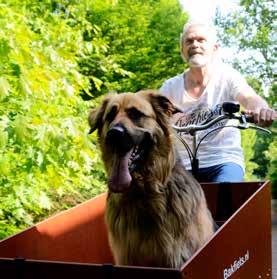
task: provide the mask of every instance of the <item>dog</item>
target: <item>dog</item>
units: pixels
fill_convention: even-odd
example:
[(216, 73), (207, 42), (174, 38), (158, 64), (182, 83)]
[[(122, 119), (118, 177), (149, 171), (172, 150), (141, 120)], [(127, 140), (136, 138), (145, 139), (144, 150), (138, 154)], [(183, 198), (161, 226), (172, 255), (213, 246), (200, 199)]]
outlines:
[(89, 117), (90, 133), (98, 129), (98, 138), (104, 164), (108, 179), (108, 192), (105, 219), (107, 224), (109, 240), (116, 264), (121, 265), (148, 266), (155, 267), (180, 268), (214, 233), (212, 218), (207, 206), (204, 194), (200, 185), (184, 167), (174, 145), (174, 134), (169, 123), (172, 115), (180, 110), (169, 99), (155, 91), (146, 90), (135, 93), (125, 93), (109, 95), (105, 98), (98, 108), (91, 110)]

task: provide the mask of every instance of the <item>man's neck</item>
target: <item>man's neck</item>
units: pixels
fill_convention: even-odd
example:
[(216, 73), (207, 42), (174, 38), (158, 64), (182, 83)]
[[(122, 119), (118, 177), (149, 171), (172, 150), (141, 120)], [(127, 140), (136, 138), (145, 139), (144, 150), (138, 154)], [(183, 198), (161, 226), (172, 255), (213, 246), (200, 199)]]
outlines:
[(187, 73), (187, 79), (189, 82), (193, 87), (206, 86), (209, 81), (212, 74), (212, 66), (210, 65), (206, 65), (208, 66), (200, 67), (196, 67), (190, 68), (188, 72)]
[(212, 65), (208, 65), (210, 66), (200, 67), (193, 67), (189, 69), (185, 76), (185, 87), (188, 94), (192, 97), (196, 99), (200, 98), (200, 97), (204, 91), (210, 80), (212, 75), (213, 69)]

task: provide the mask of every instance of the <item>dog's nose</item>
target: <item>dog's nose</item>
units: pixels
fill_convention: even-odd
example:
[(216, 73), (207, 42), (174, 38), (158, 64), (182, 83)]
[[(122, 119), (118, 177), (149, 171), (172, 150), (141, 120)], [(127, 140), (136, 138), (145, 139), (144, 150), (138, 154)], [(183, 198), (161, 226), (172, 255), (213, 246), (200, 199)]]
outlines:
[(106, 144), (107, 144), (114, 148), (117, 152), (122, 153), (126, 153), (131, 150), (131, 149), (133, 146), (133, 141), (130, 135), (127, 130), (124, 126), (120, 124), (115, 124), (117, 125), (112, 126), (107, 133), (106, 140)]
[(122, 137), (125, 133), (125, 129), (122, 125), (118, 124), (115, 125), (111, 128), (110, 129), (108, 132), (108, 135), (110, 135)]

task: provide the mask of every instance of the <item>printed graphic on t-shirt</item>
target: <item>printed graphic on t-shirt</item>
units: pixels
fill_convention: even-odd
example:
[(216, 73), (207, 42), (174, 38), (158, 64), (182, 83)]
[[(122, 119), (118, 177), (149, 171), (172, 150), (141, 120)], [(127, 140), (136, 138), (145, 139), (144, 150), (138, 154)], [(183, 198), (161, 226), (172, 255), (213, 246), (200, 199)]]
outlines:
[[(227, 65), (220, 63), (216, 68), (217, 70), (200, 98), (194, 99), (186, 92), (185, 88), (184, 72), (166, 81), (161, 88), (160, 92), (172, 100), (172, 102), (178, 104), (182, 109), (184, 113), (174, 115), (171, 122), (178, 126), (186, 126), (192, 124), (199, 124), (219, 115), (220, 109), (220, 104), (224, 102), (235, 102), (239, 93), (248, 85), (245, 80), (238, 72)], [(240, 130), (233, 128), (220, 128), (225, 125), (226, 120), (218, 123), (206, 130), (197, 132), (197, 143), (209, 132), (217, 127), (218, 129), (210, 133), (200, 144), (197, 154), (199, 160), (200, 168), (212, 166), (223, 163), (232, 162), (239, 164), (244, 168), (242, 148), (241, 147)], [(189, 134), (182, 133), (179, 134), (186, 143), (185, 146), (180, 140), (176, 139), (176, 145), (185, 166), (190, 169), (190, 161), (187, 150), (187, 145), (192, 149), (193, 147), (193, 137)], [(236, 122), (228, 120), (228, 125), (236, 124)]]
[[(184, 113), (180, 113), (175, 119), (175, 125), (181, 127), (186, 127), (190, 125), (196, 125), (204, 123), (206, 123), (210, 120), (215, 118), (221, 114), (222, 106), (221, 104), (217, 104), (214, 108), (203, 107), (199, 108), (190, 108)], [(221, 120), (223, 121), (218, 122), (206, 130), (200, 131), (197, 132), (197, 135), (201, 138), (212, 130), (218, 127), (222, 127), (226, 124), (226, 120)], [(206, 140), (209, 138), (209, 141), (210, 139), (215, 137), (220, 130), (221, 129), (218, 129), (211, 133), (210, 133)], [(188, 134), (185, 132), (178, 132), (179, 135), (183, 137), (184, 136)]]

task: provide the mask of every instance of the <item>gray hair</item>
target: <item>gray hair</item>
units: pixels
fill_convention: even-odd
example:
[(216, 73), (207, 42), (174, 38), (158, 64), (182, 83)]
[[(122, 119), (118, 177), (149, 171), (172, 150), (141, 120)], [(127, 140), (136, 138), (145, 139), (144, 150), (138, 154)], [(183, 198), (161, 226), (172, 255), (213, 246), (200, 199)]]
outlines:
[(214, 25), (199, 21), (190, 21), (186, 23), (183, 28), (183, 32), (180, 35), (180, 45), (181, 55), (184, 60), (183, 53), (183, 44), (185, 36), (189, 29), (193, 26), (201, 26), (207, 29), (207, 33), (210, 41), (214, 43), (218, 42), (217, 41), (217, 33), (216, 29)]

